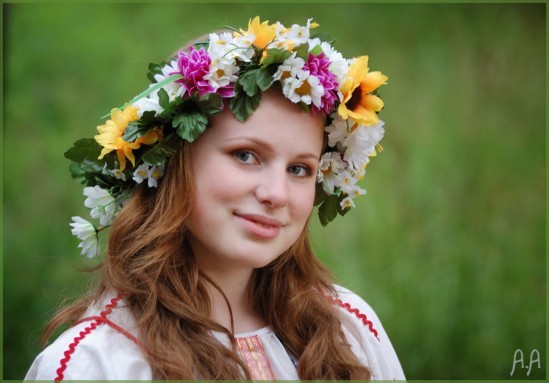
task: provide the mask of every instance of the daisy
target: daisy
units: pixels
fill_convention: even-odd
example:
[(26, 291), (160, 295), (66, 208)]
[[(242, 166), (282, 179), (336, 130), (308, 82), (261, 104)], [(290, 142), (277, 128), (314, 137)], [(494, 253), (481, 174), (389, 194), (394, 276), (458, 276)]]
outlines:
[(319, 173), (317, 178), (323, 185), (324, 191), (329, 195), (335, 194), (337, 189), (342, 182), (344, 177), (343, 175), (346, 165), (339, 152), (326, 152), (321, 157), (319, 165)]
[(358, 169), (369, 162), (368, 156), (375, 155), (375, 149), (383, 137), (384, 133), (383, 124), (385, 123), (380, 119), (376, 125), (364, 126), (356, 124), (351, 128), (351, 132), (346, 136), (342, 142), (346, 148), (344, 156), (344, 160), (350, 163), (354, 169)]
[(117, 204), (113, 196), (106, 190), (96, 185), (93, 187), (87, 187), (83, 189), (83, 194), (87, 197), (84, 203), (85, 206), (91, 210), (90, 214), (92, 218), (99, 219), (102, 226), (109, 226), (117, 212), (118, 208)]
[(73, 216), (70, 225), (72, 228), (71, 233), (81, 240), (81, 242), (78, 247), (82, 249), (81, 255), (85, 255), (89, 258), (92, 258), (98, 255), (99, 253), (98, 239), (97, 230), (93, 224), (82, 218), (78, 216)]

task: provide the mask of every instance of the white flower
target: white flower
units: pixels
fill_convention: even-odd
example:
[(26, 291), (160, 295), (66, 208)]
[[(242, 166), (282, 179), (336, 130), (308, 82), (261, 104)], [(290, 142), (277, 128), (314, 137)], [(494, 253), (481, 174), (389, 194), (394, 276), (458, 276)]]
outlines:
[(277, 42), (275, 43), (277, 48), (283, 48), (287, 47), (291, 49), (306, 43), (310, 36), (310, 28), (317, 26), (316, 22), (311, 24), (312, 19), (308, 19), (306, 26), (302, 26), (294, 24), (289, 28), (287, 28), (279, 22), (277, 22), (277, 28), (276, 32), (277, 38)]
[(357, 188), (360, 189), (357, 185), (358, 179), (356, 172), (351, 169), (346, 169), (339, 173), (337, 179), (340, 182), (335, 186), (339, 186), (340, 190), (346, 194), (353, 195), (357, 193)]
[(232, 61), (237, 60), (245, 62), (249, 62), (253, 56), (255, 52), (252, 46), (252, 44), (255, 39), (255, 35), (242, 36), (234, 37), (230, 32), (225, 32), (220, 35), (216, 33), (211, 33), (209, 37), (208, 54), (212, 61), (219, 60), (223, 60)]
[(305, 71), (303, 69), (305, 62), (302, 58), (296, 57), (295, 51), (291, 56), (286, 59), (278, 68), (273, 77), (273, 81), (282, 80), (291, 77), (295, 78), (300, 77), (305, 77), (309, 74)]
[(346, 148), (343, 159), (351, 164), (349, 165), (354, 169), (359, 169), (364, 166), (369, 162), (369, 155), (375, 154), (375, 148), (383, 137), (384, 133), (383, 127), (384, 123), (381, 119), (378, 124), (370, 126), (363, 126), (359, 125), (353, 128), (351, 133), (345, 137), (343, 144)]
[(355, 205), (352, 198), (348, 197), (346, 197), (340, 203), (340, 207), (343, 209), (355, 208)]
[(317, 77), (310, 75), (306, 72), (301, 73), (305, 73), (305, 77), (292, 77), (282, 80), (283, 92), (286, 98), (295, 103), (302, 102), (307, 105), (313, 105), (320, 107), (321, 103), (321, 99), (324, 94), (324, 89)]
[(148, 178), (148, 186), (151, 187), (157, 187), (158, 183), (158, 179), (163, 175), (164, 167), (165, 166), (153, 166), (149, 169)]
[[(156, 116), (164, 110), (159, 103), (158, 89), (149, 95), (140, 99), (133, 103), (133, 106), (138, 107), (138, 116), (141, 118), (144, 112), (149, 111), (154, 111)], [(179, 67), (176, 60), (173, 60), (164, 66), (161, 70), (162, 73), (153, 75), (157, 83), (149, 84), (149, 88), (164, 80), (175, 72), (179, 72)], [(185, 88), (175, 81), (173, 81), (160, 88), (165, 90), (168, 96), (170, 102), (181, 96), (184, 92)]]
[(146, 179), (148, 178), (149, 166), (146, 164), (142, 164), (134, 171), (133, 178), (134, 181), (140, 184), (141, 183)]
[(83, 193), (87, 198), (84, 203), (91, 211), (90, 215), (94, 218), (99, 219), (102, 226), (109, 226), (111, 223), (118, 209), (116, 202), (112, 195), (107, 191), (96, 185), (97, 186), (84, 188)]
[(365, 195), (366, 194), (366, 190), (361, 188), (357, 185), (356, 184), (352, 191), (349, 193), (348, 193), (351, 198), (355, 198), (361, 195)]
[(335, 189), (343, 182), (344, 172), (346, 165), (338, 152), (326, 152), (321, 157), (319, 165), (319, 171), (317, 179), (323, 183), (323, 187), (326, 193), (330, 195), (335, 193)]
[(348, 127), (348, 122), (342, 119), (338, 114), (334, 113), (333, 120), (331, 125), (325, 127), (325, 130), (328, 134), (328, 145), (335, 148), (339, 144), (343, 145), (343, 143), (351, 131)]
[(226, 60), (212, 60), (210, 67), (210, 72), (203, 78), (208, 80), (209, 84), (216, 89), (227, 86), (237, 81), (238, 77), (239, 66), (237, 65), (235, 60), (230, 61)]
[(138, 108), (137, 113), (140, 119), (143, 114), (148, 111), (154, 111), (156, 116), (164, 110), (160, 105), (159, 102), (158, 92), (156, 91), (149, 95), (138, 100), (131, 105)]
[[(123, 181), (126, 181), (126, 177), (123, 171), (121, 171), (118, 169), (114, 169), (109, 171), (109, 173), (117, 179), (119, 179)], [(106, 168), (106, 165), (105, 166)]]
[(219, 35), (216, 33), (211, 33), (209, 36), (208, 55), (211, 60), (209, 74), (204, 77), (208, 81), (210, 85), (217, 89), (236, 82), (240, 68), (237, 61), (249, 62), (254, 53), (254, 49), (251, 46), (253, 40), (248, 36), (236, 38), (230, 33), (226, 32)]
[(163, 175), (164, 166), (150, 166), (146, 164), (142, 164), (136, 169), (134, 173), (133, 180), (138, 183), (142, 183), (146, 178), (148, 181), (148, 187), (157, 187), (158, 183), (158, 179)]
[(97, 231), (94, 225), (86, 220), (78, 216), (74, 216), (70, 224), (73, 228), (71, 229), (71, 233), (81, 240), (81, 242), (78, 247), (82, 249), (81, 255), (87, 255), (88, 258), (92, 258), (98, 255), (99, 251)]

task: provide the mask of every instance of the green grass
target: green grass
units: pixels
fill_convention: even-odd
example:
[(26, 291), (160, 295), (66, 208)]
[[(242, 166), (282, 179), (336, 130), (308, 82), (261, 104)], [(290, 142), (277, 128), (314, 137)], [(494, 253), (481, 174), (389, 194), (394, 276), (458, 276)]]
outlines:
[[(371, 70), (380, 70), (389, 76), (389, 84), (380, 89), (387, 108), (380, 115), (387, 124), (382, 153), (373, 160), (362, 183), (369, 193), (358, 200), (356, 209), (324, 228), (312, 219), (313, 240), (318, 256), (333, 269), (339, 282), (361, 294), (375, 308), (389, 334), (409, 379), (509, 379), (516, 348), (529, 355), (533, 348), (546, 356), (545, 169), (546, 117), (545, 4), (514, 5), (358, 4), (259, 5), (255, 4), (147, 4), (55, 5), (15, 4), (4, 9), (5, 82), (4, 127), (4, 379), (21, 379), (40, 349), (36, 339), (44, 323), (63, 297), (74, 297), (85, 289), (90, 277), (77, 270), (92, 264), (79, 254), (68, 226), (71, 215), (87, 215), (80, 186), (71, 180), (63, 153), (77, 138), (94, 136), (99, 117), (145, 88), (147, 63), (162, 61), (188, 39), (225, 25), (244, 26), (253, 15), (287, 24), (302, 23), (311, 16), (337, 39), (336, 46), (346, 57), (368, 53)], [(546, 367), (542, 360), (542, 369), (533, 368), (528, 378), (545, 379)], [(526, 379), (526, 371), (518, 369), (512, 378)]]

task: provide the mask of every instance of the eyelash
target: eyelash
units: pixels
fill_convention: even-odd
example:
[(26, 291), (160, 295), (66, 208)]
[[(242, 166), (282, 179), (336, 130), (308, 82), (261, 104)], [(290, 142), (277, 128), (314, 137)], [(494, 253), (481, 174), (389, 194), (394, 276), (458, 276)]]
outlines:
[[(253, 152), (246, 150), (239, 150), (232, 152), (233, 157), (242, 164), (247, 165), (254, 165), (260, 162), (257, 157)], [(310, 167), (302, 164), (289, 165), (288, 170), (291, 174), (299, 178), (306, 178), (312, 176), (313, 173)], [(241, 156), (243, 154), (250, 156), (254, 159), (254, 163), (247, 162), (247, 159), (242, 159)], [(298, 174), (300, 171), (304, 171), (305, 174), (301, 175), (291, 172), (290, 169), (294, 169), (299, 168)]]

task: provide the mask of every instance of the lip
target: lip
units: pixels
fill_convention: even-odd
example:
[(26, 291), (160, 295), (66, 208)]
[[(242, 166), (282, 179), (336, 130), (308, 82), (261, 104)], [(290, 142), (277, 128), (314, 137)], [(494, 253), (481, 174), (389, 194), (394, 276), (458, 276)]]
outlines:
[(275, 238), (279, 234), (280, 230), (283, 225), (282, 222), (272, 218), (260, 215), (252, 214), (241, 214), (235, 213), (234, 215), (238, 218), (245, 230), (252, 235), (260, 238), (269, 239)]

